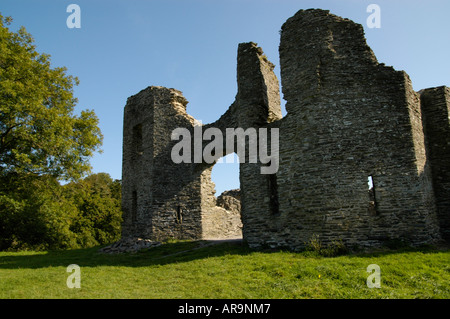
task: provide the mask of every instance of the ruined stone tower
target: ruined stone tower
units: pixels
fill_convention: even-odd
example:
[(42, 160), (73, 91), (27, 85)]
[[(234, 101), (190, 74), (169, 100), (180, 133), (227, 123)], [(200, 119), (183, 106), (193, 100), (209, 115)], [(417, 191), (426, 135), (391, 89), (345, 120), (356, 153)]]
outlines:
[[(258, 127), (281, 118), (281, 114), (278, 81), (273, 72), (273, 66), (264, 56), (262, 50), (253, 43), (243, 43), (238, 47), (238, 92), (235, 101), (221, 118), (212, 124), (202, 126), (186, 113), (187, 102), (180, 92), (174, 89), (152, 86), (129, 98), (124, 113), (122, 204), (124, 213), (123, 236), (131, 235), (157, 239), (176, 238), (197, 239), (233, 235), (222, 229), (219, 223), (231, 223), (232, 227), (237, 227), (234, 215), (226, 221), (227, 212), (216, 206), (214, 184), (211, 180), (211, 171), (214, 163), (174, 163), (171, 157), (171, 151), (176, 142), (171, 139), (173, 130), (180, 127), (188, 129), (193, 138), (196, 128), (204, 131), (210, 127), (218, 128), (224, 132), (227, 127)], [(248, 193), (242, 201), (243, 207), (248, 200), (258, 200), (259, 194), (255, 191), (246, 192), (246, 181), (240, 184), (242, 192)], [(242, 164), (241, 174), (253, 175), (248, 170), (260, 169), (257, 164)], [(249, 183), (260, 185), (259, 179), (265, 181), (264, 176), (255, 176)], [(216, 155), (217, 159), (227, 154), (224, 146), (224, 152)]]
[[(322, 10), (300, 10), (282, 26), (280, 47), (281, 85), (288, 115), (281, 119), (279, 84), (273, 71), (274, 67), (255, 43), (243, 43), (238, 46), (237, 67), (238, 91), (234, 102), (216, 122), (201, 126), (202, 130), (217, 128), (225, 134), (227, 128), (279, 129), (279, 142), (276, 149), (271, 149), (270, 136), (267, 142), (270, 152), (279, 152), (279, 170), (273, 174), (261, 174), (262, 163), (249, 161), (247, 148), (240, 165), (242, 231), (244, 239), (251, 247), (266, 245), (300, 249), (312, 236), (318, 236), (324, 244), (340, 239), (345, 245), (378, 246), (390, 240), (401, 239), (413, 245), (435, 242), (442, 237), (448, 240), (450, 232), (450, 157), (449, 88), (441, 87), (415, 92), (407, 74), (379, 63), (366, 43), (362, 26)], [(133, 235), (156, 239), (172, 237), (198, 239), (224, 235), (224, 230), (216, 226), (229, 216), (217, 206), (210, 174), (214, 163), (202, 161), (194, 163), (174, 163), (170, 154), (176, 141), (171, 139), (174, 128), (185, 128), (192, 133), (199, 128), (186, 112), (187, 101), (178, 90), (152, 86), (127, 99), (124, 116), (123, 183), (124, 236)], [(215, 160), (227, 154), (224, 146), (215, 156)]]
[[(349, 20), (338, 17), (321, 10), (299, 11), (282, 26), (280, 54), (282, 85), (288, 116), (282, 120), (280, 128), (283, 138), (285, 131), (295, 132), (295, 136), (288, 140), (282, 138), (280, 145), (280, 169), (277, 175), (279, 188), (280, 211), (289, 213), (281, 216), (275, 222), (279, 229), (273, 233), (274, 241), (296, 246), (307, 240), (314, 234), (318, 234), (323, 241), (341, 239), (347, 244), (376, 245), (385, 240), (400, 238), (412, 243), (425, 243), (433, 239), (438, 233), (430, 174), (426, 159), (419, 95), (413, 91), (409, 78), (406, 73), (378, 63), (374, 54), (365, 41), (363, 27)], [(367, 184), (370, 179), (373, 189)]]
[(447, 242), (450, 242), (450, 88), (442, 86), (441, 87), (426, 89), (419, 92), (420, 93), (424, 127), (427, 143), (427, 160), (431, 166), (434, 194), (436, 199), (437, 213), (442, 236)]
[[(194, 119), (187, 115), (185, 110), (187, 102), (179, 91), (160, 87), (149, 87), (138, 94), (128, 99), (124, 114), (123, 159), (123, 197), (122, 202), (124, 210), (123, 234), (134, 234), (146, 238), (158, 237), (161, 233), (168, 237), (175, 237), (184, 236), (190, 238), (196, 238), (201, 235), (201, 226), (199, 221), (201, 214), (201, 175), (193, 176), (192, 168), (181, 165), (175, 165), (170, 159), (171, 131), (177, 127), (193, 127)], [(182, 210), (189, 209), (190, 214), (182, 214)], [(181, 218), (183, 218), (183, 228), (181, 228)]]

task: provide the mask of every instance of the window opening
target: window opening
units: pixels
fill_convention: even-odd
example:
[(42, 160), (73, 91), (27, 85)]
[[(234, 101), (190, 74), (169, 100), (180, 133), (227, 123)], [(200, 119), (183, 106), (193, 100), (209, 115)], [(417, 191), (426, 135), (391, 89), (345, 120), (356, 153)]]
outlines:
[(377, 202), (375, 186), (373, 177), (371, 174), (368, 178), (367, 182), (368, 186), (369, 204), (369, 210), (372, 214), (377, 215), (378, 212), (377, 207)]
[(139, 124), (133, 127), (133, 141), (132, 141), (134, 149), (136, 153), (136, 154), (141, 155), (143, 154), (143, 145), (142, 128), (142, 124)]
[(270, 200), (270, 208), (273, 215), (275, 215), (279, 214), (279, 209), (278, 190), (277, 179), (276, 174), (269, 174), (268, 177), (269, 196)]
[(182, 223), (182, 209), (180, 205), (178, 205), (176, 211), (176, 217), (177, 223), (181, 225)]

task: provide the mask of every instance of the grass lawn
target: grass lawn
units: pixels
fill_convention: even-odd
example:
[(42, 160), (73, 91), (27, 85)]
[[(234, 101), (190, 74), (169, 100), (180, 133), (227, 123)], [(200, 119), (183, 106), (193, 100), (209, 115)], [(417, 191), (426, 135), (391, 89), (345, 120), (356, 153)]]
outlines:
[[(62, 251), (34, 252), (0, 252), (0, 299), (21, 298), (193, 298), (259, 298), (263, 299), (282, 298), (450, 298), (450, 249), (418, 249), (388, 250), (367, 254), (352, 254), (336, 257), (324, 257), (308, 252), (295, 253), (286, 251), (254, 251), (239, 243), (224, 243), (203, 247), (201, 242), (176, 242), (165, 244), (159, 247), (133, 254), (110, 255), (98, 253), (98, 248)], [(66, 272), (69, 264), (80, 265), (80, 278), (81, 288), (68, 288), (66, 282), (71, 273)], [(380, 288), (368, 288), (366, 282), (369, 275), (367, 268), (371, 263), (380, 266)]]

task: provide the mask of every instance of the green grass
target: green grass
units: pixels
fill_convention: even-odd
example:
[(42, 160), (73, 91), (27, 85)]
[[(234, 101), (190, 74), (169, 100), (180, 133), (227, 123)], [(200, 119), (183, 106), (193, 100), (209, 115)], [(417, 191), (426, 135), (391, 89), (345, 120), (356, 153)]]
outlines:
[[(450, 298), (450, 250), (425, 249), (405, 249), (397, 251), (388, 250), (369, 254), (349, 254), (337, 257), (323, 257), (310, 252), (295, 253), (286, 251), (253, 251), (238, 243), (225, 243), (201, 248), (201, 242), (176, 242), (165, 244), (157, 248), (133, 254), (108, 255), (98, 253), (98, 248), (62, 251), (36, 252), (0, 252), (0, 298), (240, 298), (427, 298)], [(69, 275), (65, 269), (70, 263), (81, 266), (81, 288), (67, 288), (66, 281)], [(381, 288), (368, 288), (366, 282), (368, 275), (366, 269), (369, 264), (378, 264), (381, 270)]]

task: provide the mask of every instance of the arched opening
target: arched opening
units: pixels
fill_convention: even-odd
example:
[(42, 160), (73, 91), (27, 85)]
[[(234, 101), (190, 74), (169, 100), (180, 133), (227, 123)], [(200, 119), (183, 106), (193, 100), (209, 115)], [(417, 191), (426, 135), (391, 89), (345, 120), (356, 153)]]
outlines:
[(214, 199), (210, 201), (213, 203), (203, 217), (203, 238), (216, 240), (225, 239), (242, 239), (241, 198), (239, 178), (239, 160), (237, 154), (233, 153), (220, 158), (210, 169), (210, 173), (211, 183), (214, 187)]

